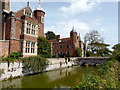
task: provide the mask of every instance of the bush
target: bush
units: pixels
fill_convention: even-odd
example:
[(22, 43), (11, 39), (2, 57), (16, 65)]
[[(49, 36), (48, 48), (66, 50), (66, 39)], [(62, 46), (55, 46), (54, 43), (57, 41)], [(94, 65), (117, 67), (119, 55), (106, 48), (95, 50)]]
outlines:
[(51, 57), (51, 46), (49, 42), (46, 38), (42, 37), (38, 37), (38, 54), (40, 57), (49, 58)]
[(87, 80), (86, 78), (84, 82), (80, 82), (78, 87), (77, 85), (75, 88), (79, 88), (84, 90), (95, 89), (93, 88), (98, 88), (102, 81), (101, 81), (99, 76), (90, 74), (87, 78)]
[(120, 52), (119, 52), (117, 53), (116, 53), (112, 55), (112, 59), (118, 60), (120, 63)]
[(108, 61), (105, 66), (103, 66), (99, 69), (98, 70), (97, 74), (91, 73), (93, 74), (91, 74), (87, 77), (86, 78), (84, 81), (80, 82), (80, 84), (74, 88), (78, 88), (87, 90), (97, 88), (106, 88), (117, 87), (118, 86), (115, 82), (117, 81), (115, 80), (116, 81), (110, 80), (108, 80), (112, 77), (108, 77), (112, 75), (113, 75), (110, 69), (112, 66), (113, 68), (113, 66), (116, 61), (117, 60), (111, 60), (113, 61)]
[(8, 56), (8, 58), (12, 58), (17, 59), (20, 57), (20, 52), (12, 52), (12, 54)]
[(46, 68), (47, 64), (48, 66), (48, 61), (46, 59), (39, 56), (35, 56), (31, 57), (26, 57), (22, 59), (23, 64), (24, 62), (23, 72), (35, 72), (33, 73), (38, 72), (43, 72)]
[(80, 48), (76, 48), (76, 51), (75, 52), (77, 57), (81, 57), (82, 55), (82, 50)]
[(18, 60), (20, 56), (20, 52), (13, 52), (12, 54), (5, 58), (2, 58), (3, 63), (4, 62), (7, 62), (8, 64), (8, 68), (10, 64), (10, 62), (14, 62), (17, 58)]
[(111, 48), (114, 49), (113, 54), (112, 52), (112, 57), (111, 58), (119, 61), (120, 63), (120, 43), (115, 45)]
[(90, 57), (91, 53), (90, 51), (86, 51), (86, 57)]

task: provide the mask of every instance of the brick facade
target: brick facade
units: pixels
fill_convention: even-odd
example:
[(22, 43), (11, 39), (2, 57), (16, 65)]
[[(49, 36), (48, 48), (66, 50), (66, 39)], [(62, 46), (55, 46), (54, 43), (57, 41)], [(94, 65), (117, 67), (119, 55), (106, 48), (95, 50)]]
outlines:
[(49, 41), (51, 44), (51, 49), (52, 51), (51, 52), (53, 56), (57, 57), (62, 56), (60, 57), (68, 56), (75, 57), (76, 55), (75, 51), (77, 47), (78, 48), (81, 48), (82, 50), (82, 56), (84, 56), (84, 46), (83, 48), (84, 45), (80, 38), (80, 36), (77, 36), (77, 32), (73, 29), (70, 33), (70, 37), (68, 38), (64, 38), (60, 39), (60, 35), (57, 35), (57, 38), (53, 40), (49, 40)]
[[(1, 49), (7, 49), (6, 52), (5, 56), (9, 55), (13, 52), (17, 52), (19, 51), (21, 52), (21, 56), (25, 57), (29, 56), (33, 56), (37, 55), (37, 38), (40, 36), (44, 37), (44, 21), (43, 21), (45, 13), (44, 11), (40, 9), (40, 8), (33, 11), (31, 9), (28, 3), (24, 8), (23, 8), (17, 11), (18, 12), (10, 11), (10, 9), (9, 0), (5, 0), (2, 5), (2, 23), (2, 37), (0, 39)], [(0, 56), (2, 56), (2, 52), (0, 52)], [(8, 42), (5, 42), (6, 41)]]
[(0, 56), (6, 56), (10, 53), (8, 53), (9, 49), (9, 41), (8, 40), (2, 41), (4, 40), (0, 41)]

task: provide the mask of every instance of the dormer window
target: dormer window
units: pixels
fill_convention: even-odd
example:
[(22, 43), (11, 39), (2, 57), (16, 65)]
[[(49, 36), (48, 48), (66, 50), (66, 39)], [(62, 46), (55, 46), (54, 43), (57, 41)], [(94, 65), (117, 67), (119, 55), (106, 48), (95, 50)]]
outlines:
[(25, 11), (25, 15), (29, 17), (32, 17), (31, 13), (27, 11)]

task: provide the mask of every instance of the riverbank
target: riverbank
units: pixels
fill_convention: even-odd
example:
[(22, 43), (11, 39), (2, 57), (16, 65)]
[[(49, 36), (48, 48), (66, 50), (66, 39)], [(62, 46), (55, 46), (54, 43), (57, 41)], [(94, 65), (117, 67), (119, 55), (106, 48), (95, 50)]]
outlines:
[(44, 88), (42, 89), (47, 88), (51, 89), (54, 88), (67, 88), (76, 87), (74, 86), (78, 85), (79, 82), (87, 77), (91, 72), (92, 70), (92, 72), (96, 72), (99, 67), (95, 67), (91, 66), (88, 67), (84, 66), (71, 66), (73, 67), (68, 67), (54, 70), (46, 72), (45, 72), (39, 74), (33, 75), (22, 77), (15, 78), (11, 79), (3, 80), (0, 85), (0, 90), (4, 88), (22, 88), (20, 89), (29, 88), (34, 88), (32, 89), (38, 88), (42, 88), (40, 89)]
[[(0, 64), (1, 72), (0, 77), (0, 81), (5, 80), (12, 78), (26, 76), (26, 75), (30, 75), (38, 73), (41, 73), (39, 72), (27, 72), (29, 71), (25, 72), (24, 73), (25, 69), (24, 71), (24, 65), (26, 65), (22, 62), (14, 61), (16, 62), (11, 62), (8, 64), (7, 62), (3, 62)], [(66, 63), (64, 58), (51, 58), (46, 60), (50, 61), (49, 62), (45, 70), (43, 71), (49, 71), (58, 69), (62, 68), (69, 67), (75, 64), (75, 62), (76, 58), (71, 58), (71, 61)]]
[(76, 88), (83, 89), (91, 89), (96, 88), (100, 89), (111, 88), (119, 88), (119, 84), (118, 75), (119, 73), (118, 72), (119, 68), (118, 70), (120, 62), (119, 62), (115, 60), (111, 60), (113, 61), (108, 61), (106, 65), (101, 67), (102, 68), (98, 69), (97, 74), (95, 73), (93, 73), (86, 78), (85, 80), (80, 82), (78, 86), (74, 87)]

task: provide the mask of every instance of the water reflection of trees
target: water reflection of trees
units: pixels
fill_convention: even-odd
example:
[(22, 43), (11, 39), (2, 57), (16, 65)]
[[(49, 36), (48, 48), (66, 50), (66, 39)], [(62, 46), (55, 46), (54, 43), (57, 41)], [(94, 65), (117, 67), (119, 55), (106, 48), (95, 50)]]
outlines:
[(68, 68), (57, 70), (52, 71), (39, 74), (30, 76), (23, 77), (21, 78), (11, 79), (11, 82), (10, 80), (4, 81), (3, 82), (4, 87), (7, 88), (5, 87), (9, 88), (7, 87), (11, 88), (9, 87), (20, 88), (53, 88), (58, 87), (56, 88), (63, 87), (67, 87), (76, 86), (81, 80), (85, 79), (85, 78), (91, 71), (95, 71), (96, 69), (96, 67), (73, 67)]
[(13, 79), (10, 79), (3, 81), (0, 82), (1, 84), (0, 85), (1, 89), (4, 88), (21, 88), (22, 78), (17, 78)]

